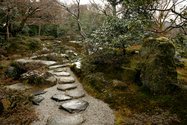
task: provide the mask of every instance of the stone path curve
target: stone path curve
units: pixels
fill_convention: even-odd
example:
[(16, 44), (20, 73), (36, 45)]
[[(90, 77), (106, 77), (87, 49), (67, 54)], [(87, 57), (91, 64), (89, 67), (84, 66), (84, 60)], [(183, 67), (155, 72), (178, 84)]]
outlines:
[[(39, 95), (45, 98), (38, 106), (34, 106), (38, 115), (40, 119), (39, 121), (36, 121), (31, 124), (34, 125), (114, 125), (115, 121), (115, 117), (112, 109), (109, 108), (109, 105), (99, 100), (92, 97), (85, 92), (81, 84), (73, 73), (68, 66), (60, 65), (55, 65), (51, 67), (53, 68), (48, 67), (54, 71), (50, 71), (58, 80), (58, 84), (52, 87), (45, 89), (46, 93)], [(63, 74), (69, 74), (67, 75), (61, 75)], [(63, 73), (59, 72), (62, 71)]]

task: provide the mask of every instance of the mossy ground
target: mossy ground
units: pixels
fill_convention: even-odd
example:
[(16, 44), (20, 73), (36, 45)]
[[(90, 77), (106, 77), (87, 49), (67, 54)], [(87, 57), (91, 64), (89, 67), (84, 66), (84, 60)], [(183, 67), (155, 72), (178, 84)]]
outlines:
[[(150, 115), (145, 121), (142, 119), (138, 119), (145, 124), (153, 124), (153, 122), (148, 119), (155, 115), (153, 111), (161, 109), (163, 113), (169, 111), (170, 115), (161, 116), (157, 115), (159, 119), (165, 119), (165, 122), (160, 122), (164, 125), (166, 121), (169, 124), (179, 124), (184, 125), (187, 121), (187, 93), (179, 90), (174, 91), (171, 95), (155, 95), (151, 94), (150, 90), (145, 86), (138, 80), (130, 81), (123, 81), (123, 67), (134, 67), (138, 68), (139, 60), (139, 54), (131, 54), (131, 47), (127, 52), (127, 57), (130, 61), (130, 63), (126, 63), (122, 64), (120, 68), (115, 69), (111, 68), (114, 65), (110, 65), (98, 64), (100, 69), (92, 70), (92, 75), (82, 78), (80, 74), (80, 80), (82, 80), (83, 86), (86, 91), (91, 95), (102, 100), (110, 105), (111, 108), (115, 111), (116, 121), (116, 125), (123, 125), (127, 124), (130, 119), (136, 114), (146, 113)], [(112, 79), (117, 79), (124, 82), (129, 86), (126, 88), (114, 88), (112, 85)], [(182, 69), (178, 69), (178, 72), (181, 71), (184, 77), (186, 72)], [(138, 48), (139, 51), (139, 45), (138, 47), (134, 46), (133, 48)], [(177, 114), (178, 118), (176, 118), (174, 114)], [(95, 67), (93, 65), (92, 69)], [(176, 119), (172, 121), (171, 119)], [(168, 118), (172, 118), (169, 120)]]
[(187, 85), (187, 59), (186, 58), (182, 58), (182, 59), (184, 62), (184, 67), (181, 67), (177, 68), (177, 75), (178, 73), (177, 79), (179, 80), (179, 84), (186, 85)]

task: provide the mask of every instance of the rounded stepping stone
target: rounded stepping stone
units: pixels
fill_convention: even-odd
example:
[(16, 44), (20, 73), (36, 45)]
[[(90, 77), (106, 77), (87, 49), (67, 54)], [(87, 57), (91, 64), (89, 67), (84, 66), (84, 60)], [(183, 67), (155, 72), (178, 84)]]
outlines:
[(70, 76), (70, 73), (68, 72), (55, 72), (52, 74), (59, 76)]
[(54, 72), (67, 72), (67, 68), (56, 68), (58, 69), (54, 69)]
[(71, 113), (76, 112), (84, 111), (88, 106), (90, 104), (88, 102), (81, 100), (72, 100), (68, 102), (61, 105), (61, 108)]
[(62, 90), (63, 91), (72, 89), (77, 88), (77, 85), (75, 84), (62, 84), (64, 85), (60, 85), (56, 88), (59, 90)]
[(71, 83), (75, 82), (75, 79), (72, 77), (58, 77), (58, 81), (59, 79), (58, 83), (60, 84)]
[(58, 101), (62, 101), (71, 100), (73, 98), (68, 96), (67, 96), (63, 94), (56, 94), (50, 98), (53, 98), (51, 99)]
[(85, 94), (83, 91), (82, 91), (75, 89), (77, 90), (71, 90), (65, 93), (65, 95), (69, 96), (73, 98), (80, 98), (86, 95)]
[(72, 116), (70, 116), (62, 114), (56, 114), (54, 115), (49, 117), (47, 121), (47, 124), (45, 125), (79, 125), (83, 123), (84, 121), (84, 119), (82, 115), (80, 114)]
[(53, 65), (55, 66), (50, 66), (49, 69), (58, 69), (56, 68), (66, 67), (66, 65)]

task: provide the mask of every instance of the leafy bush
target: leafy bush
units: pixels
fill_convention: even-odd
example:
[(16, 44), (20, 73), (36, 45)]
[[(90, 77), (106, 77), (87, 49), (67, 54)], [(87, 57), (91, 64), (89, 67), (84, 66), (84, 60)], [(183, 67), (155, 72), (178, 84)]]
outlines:
[(38, 118), (36, 115), (33, 107), (31, 107), (32, 105), (33, 95), (30, 94), (20, 90), (15, 90), (7, 89), (1, 85), (0, 88), (0, 94), (3, 95), (6, 100), (11, 104), (9, 104), (7, 109), (4, 110), (3, 115), (3, 124), (16, 124), (14, 123), (21, 124), (29, 124), (34, 121), (39, 119)]
[(74, 64), (70, 66), (70, 69), (75, 73), (77, 77), (80, 77), (81, 75), (81, 69), (78, 69), (76, 66), (76, 64)]
[(33, 51), (35, 51), (39, 49), (41, 49), (41, 40), (37, 38), (30, 38), (26, 40), (28, 43), (29, 49)]
[(40, 71), (36, 70), (32, 70), (34, 71), (29, 71), (21, 75), (21, 80), (26, 83), (35, 84), (40, 85), (44, 84), (45, 78), (44, 77), (44, 73)]
[(142, 21), (142, 20), (137, 19), (137, 20), (132, 19), (134, 18), (122, 19), (121, 19), (117, 17), (108, 17), (107, 19), (101, 28), (95, 31), (92, 35), (93, 39), (89, 40), (88, 39), (88, 43), (92, 44), (93, 46), (98, 48), (101, 47), (105, 47), (111, 50), (115, 50), (116, 48), (121, 49), (122, 49), (124, 54), (125, 54), (126, 48), (129, 47), (130, 44), (133, 44), (133, 42), (137, 42), (142, 40), (146, 33), (143, 31), (145, 31), (145, 27)]
[(102, 51), (99, 53), (87, 56), (86, 58), (82, 60), (82, 66), (81, 71), (82, 69), (83, 76), (85, 76), (98, 71), (106, 72), (109, 71), (114, 71), (120, 68), (120, 67), (123, 63), (127, 63), (128, 61), (128, 60), (125, 56), (116, 54), (115, 53), (103, 52), (102, 54)]

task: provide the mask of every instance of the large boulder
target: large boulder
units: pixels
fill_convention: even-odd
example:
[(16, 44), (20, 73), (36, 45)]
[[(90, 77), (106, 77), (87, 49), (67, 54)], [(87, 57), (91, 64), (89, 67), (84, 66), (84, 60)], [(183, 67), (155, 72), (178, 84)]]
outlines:
[(174, 88), (174, 84), (177, 83), (177, 73), (175, 64), (174, 60), (175, 48), (174, 44), (166, 38), (164, 37), (160, 37), (162, 38), (153, 39), (155, 38), (149, 38), (145, 40), (141, 49), (140, 52), (141, 69), (140, 78), (141, 82), (145, 85), (150, 89), (152, 93), (157, 94), (166, 94), (172, 92), (172, 91)]

